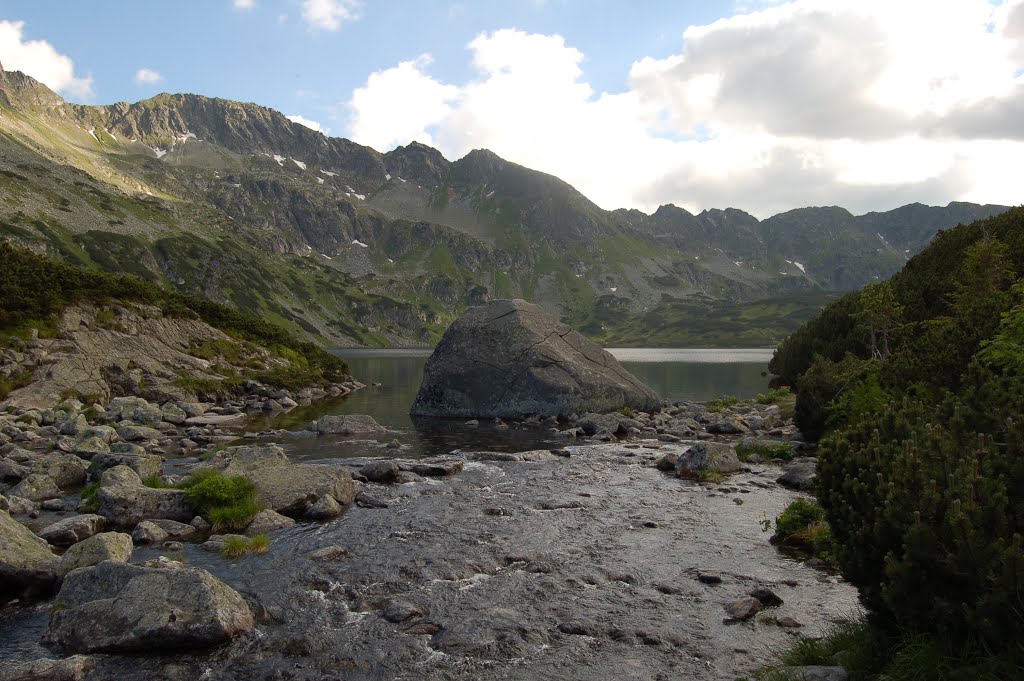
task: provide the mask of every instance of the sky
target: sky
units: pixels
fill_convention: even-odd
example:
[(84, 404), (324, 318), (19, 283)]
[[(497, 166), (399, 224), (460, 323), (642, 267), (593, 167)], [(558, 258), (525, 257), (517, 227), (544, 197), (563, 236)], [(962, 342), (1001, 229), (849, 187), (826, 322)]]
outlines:
[(133, 1), (0, 0), (0, 63), (38, 78), (72, 102), (94, 104), (135, 101), (163, 92), (189, 92), (263, 104), (313, 128), (385, 151), (415, 140), (434, 146), (452, 161), (477, 148), (488, 148), (507, 159), (563, 178), (605, 209), (636, 208), (649, 213), (669, 202), (692, 211), (736, 206), (761, 218), (803, 206), (841, 205), (858, 214), (916, 202), (939, 206), (957, 200), (1020, 205), (1024, 200), (1024, 0), (747, 0), (717, 1), (649, 0), (219, 0)]

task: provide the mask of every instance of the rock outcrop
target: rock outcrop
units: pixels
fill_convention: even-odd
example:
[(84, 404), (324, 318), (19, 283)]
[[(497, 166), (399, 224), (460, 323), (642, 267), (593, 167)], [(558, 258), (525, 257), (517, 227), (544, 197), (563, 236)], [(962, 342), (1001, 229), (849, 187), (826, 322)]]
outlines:
[(195, 515), (186, 498), (184, 491), (176, 489), (157, 489), (144, 486), (136, 471), (124, 465), (119, 465), (105, 471), (102, 476), (98, 493), (99, 506), (97, 513), (118, 527), (133, 528), (141, 521), (147, 519), (168, 519), (187, 522)]
[(586, 412), (604, 413), (625, 407), (647, 410), (657, 407), (660, 399), (656, 393), (623, 368), (614, 357), (539, 307), (522, 300), (498, 300), (469, 310), (451, 325), (426, 364), (424, 378), (411, 411), (416, 416), (451, 417), (495, 417), (517, 419), (530, 415), (561, 416)]
[(204, 570), (166, 561), (155, 567), (145, 567), (105, 560), (94, 567), (77, 569), (68, 574), (56, 599), (54, 610), (43, 643), (60, 652), (142, 652), (156, 650), (197, 648), (220, 644), (254, 628), (254, 618), (249, 606), (239, 594)]

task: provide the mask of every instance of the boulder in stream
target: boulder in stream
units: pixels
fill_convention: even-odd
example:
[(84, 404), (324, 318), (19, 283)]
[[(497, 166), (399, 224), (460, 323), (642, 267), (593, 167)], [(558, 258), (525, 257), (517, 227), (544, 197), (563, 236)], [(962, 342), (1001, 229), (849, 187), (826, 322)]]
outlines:
[(646, 411), (658, 406), (660, 399), (655, 392), (623, 368), (613, 356), (541, 308), (522, 300), (497, 300), (468, 310), (450, 326), (425, 366), (424, 377), (411, 411), (414, 416), (449, 417), (496, 417), (518, 420), (530, 415), (559, 416), (589, 412), (605, 413), (627, 407)]
[(0, 511), (0, 603), (13, 598), (46, 594), (51, 590), (56, 577), (55, 572), (59, 560), (52, 552), (46, 542), (35, 535), (26, 527), (14, 519), (5, 511)]

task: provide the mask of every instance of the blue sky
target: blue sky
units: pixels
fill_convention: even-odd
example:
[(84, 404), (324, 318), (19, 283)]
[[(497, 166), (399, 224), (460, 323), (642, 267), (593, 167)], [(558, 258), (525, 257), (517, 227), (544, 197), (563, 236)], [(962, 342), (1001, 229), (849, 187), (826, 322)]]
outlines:
[(668, 201), (691, 209), (736, 206), (762, 216), (803, 205), (845, 205), (856, 212), (887, 209), (913, 201), (944, 204), (954, 199), (1021, 204), (1015, 170), (1024, 158), (1024, 0), (817, 0), (725, 2), (615, 2), (611, 0), (507, 0), (502, 2), (330, 0), (181, 0), (174, 2), (32, 0), (0, 3), (0, 62), (32, 74), (74, 102), (136, 101), (161, 92), (190, 92), (264, 104), (318, 128), (385, 151), (415, 139), (436, 146), (450, 159), (484, 146), (512, 160), (563, 177), (605, 208), (634, 207), (649, 211)]

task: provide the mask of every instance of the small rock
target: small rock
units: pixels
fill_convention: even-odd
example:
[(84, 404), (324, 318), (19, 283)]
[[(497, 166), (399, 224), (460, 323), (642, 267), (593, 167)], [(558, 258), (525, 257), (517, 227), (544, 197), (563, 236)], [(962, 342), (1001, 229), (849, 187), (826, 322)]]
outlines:
[(729, 603), (723, 607), (728, 615), (726, 622), (739, 622), (748, 620), (761, 611), (762, 605), (760, 601), (752, 597), (748, 597)]
[(783, 604), (783, 599), (782, 599), (772, 591), (766, 587), (758, 586), (748, 593), (750, 596), (757, 599), (764, 607), (771, 607)]
[(697, 579), (702, 583), (712, 585), (719, 584), (723, 581), (720, 573), (716, 571), (711, 571), (707, 572), (702, 572), (698, 574)]
[(324, 494), (318, 498), (315, 502), (308, 506), (304, 516), (314, 520), (326, 520), (334, 518), (340, 515), (343, 509), (342, 507), (334, 497), (328, 494)]
[(66, 505), (64, 500), (59, 498), (46, 500), (41, 503), (41, 510), (58, 512), (66, 510)]
[(793, 618), (788, 616), (784, 616), (776, 619), (776, 623), (779, 627), (788, 628), (799, 628), (804, 625)]
[(131, 537), (134, 543), (147, 545), (150, 544), (160, 544), (168, 539), (168, 533), (154, 523), (148, 520), (138, 523), (132, 532)]
[(93, 658), (83, 655), (76, 655), (63, 659), (41, 659), (16, 666), (8, 671), (4, 677), (5, 681), (84, 681), (95, 665)]
[(182, 543), (177, 541), (165, 541), (162, 545), (162, 549), (169, 551), (181, 551), (185, 548)]
[(252, 536), (269, 533), (273, 531), (293, 526), (295, 524), (295, 520), (270, 509), (265, 509), (256, 515), (245, 530), (245, 536)]
[(361, 491), (356, 494), (355, 503), (362, 508), (387, 508), (389, 507), (388, 503), (378, 498)]
[(133, 546), (131, 537), (125, 533), (115, 532), (102, 532), (94, 535), (70, 547), (61, 557), (56, 572), (60, 580), (74, 569), (94, 566), (105, 560), (111, 560), (124, 563), (128, 562), (131, 558)]
[(429, 461), (421, 461), (414, 463), (409, 466), (409, 470), (421, 476), (428, 477), (441, 477), (453, 475), (462, 471), (464, 467), (464, 463), (460, 460), (450, 459), (440, 459)]

